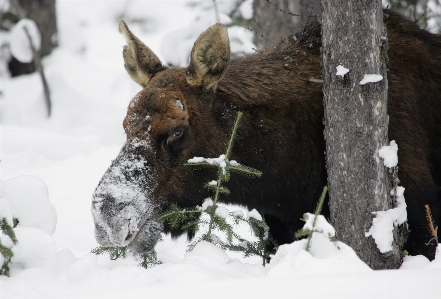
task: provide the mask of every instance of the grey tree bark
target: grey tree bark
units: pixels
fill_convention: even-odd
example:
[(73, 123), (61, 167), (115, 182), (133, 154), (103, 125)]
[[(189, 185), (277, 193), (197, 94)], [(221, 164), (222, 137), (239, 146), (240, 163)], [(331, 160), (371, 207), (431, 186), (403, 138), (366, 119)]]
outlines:
[[(262, 48), (269, 42), (276, 40), (281, 36), (286, 35), (287, 32), (299, 30), (307, 23), (310, 18), (317, 18), (312, 16), (320, 14), (320, 0), (254, 0), (253, 5), (253, 16), (254, 20), (252, 24), (252, 28), (254, 32), (254, 42), (258, 48)], [(290, 15), (287, 11), (291, 13), (298, 16)]]
[[(402, 262), (402, 246), (404, 241), (400, 232), (395, 228), (393, 250), (385, 254), (380, 253), (372, 237), (366, 238), (365, 234), (372, 225), (373, 212), (386, 210), (394, 207), (394, 201), (390, 194), (392, 178), (377, 151), (384, 145), (388, 145), (387, 83), (387, 48), (386, 29), (383, 25), (382, 1), (322, 0), (322, 59), (324, 84), (325, 130), (328, 181), (329, 187), (331, 222), (336, 230), (338, 239), (352, 247), (360, 258), (373, 269), (385, 269), (398, 268)], [(359, 84), (365, 74), (380, 74), (384, 79), (376, 83)], [(339, 64), (347, 68), (349, 72), (344, 77), (336, 76), (336, 68)]]

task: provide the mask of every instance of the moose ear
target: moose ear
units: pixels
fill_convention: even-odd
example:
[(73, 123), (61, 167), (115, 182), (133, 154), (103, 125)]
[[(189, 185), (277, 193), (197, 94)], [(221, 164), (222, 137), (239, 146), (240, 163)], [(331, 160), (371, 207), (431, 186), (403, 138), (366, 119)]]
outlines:
[(134, 81), (143, 87), (145, 87), (153, 76), (156, 73), (165, 69), (158, 57), (141, 41), (131, 32), (124, 21), (120, 20), (119, 23), (119, 32), (125, 36), (127, 44), (123, 49), (123, 56), (127, 72)]
[(227, 68), (230, 58), (230, 48), (227, 30), (225, 26), (221, 24), (215, 24), (202, 33), (196, 41), (191, 52), (190, 63), (189, 67), (187, 68), (186, 77), (187, 83), (192, 86), (203, 86), (205, 90), (211, 89), (215, 91), (218, 83), (221, 79)]

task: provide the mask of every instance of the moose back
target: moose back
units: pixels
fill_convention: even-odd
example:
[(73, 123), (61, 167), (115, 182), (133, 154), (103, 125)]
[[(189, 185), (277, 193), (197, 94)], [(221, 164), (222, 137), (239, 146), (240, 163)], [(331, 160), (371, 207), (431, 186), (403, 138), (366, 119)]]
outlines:
[[(183, 208), (198, 205), (210, 194), (201, 187), (216, 175), (209, 168), (195, 171), (182, 167), (183, 163), (194, 157), (217, 157), (225, 151), (230, 131), (237, 111), (244, 112), (244, 120), (237, 136), (231, 158), (262, 171), (264, 177), (253, 180), (237, 178), (227, 183), (232, 195), (222, 198), (224, 202), (237, 204), (256, 209), (263, 214), (275, 239), (281, 244), (294, 241), (294, 232), (302, 226), (300, 219), (304, 212), (312, 211), (323, 187), (327, 182), (325, 163), (325, 143), (323, 135), (323, 101), (322, 86), (308, 79), (321, 77), (320, 54), (321, 41), (319, 24), (310, 25), (294, 36), (288, 36), (269, 49), (250, 55), (230, 60), (229, 40), (225, 26), (217, 24), (207, 29), (194, 43), (188, 68), (165, 67), (155, 54), (131, 32), (122, 20), (118, 28), (128, 41), (123, 51), (126, 70), (132, 79), (144, 88), (130, 102), (123, 125), (128, 138), (120, 153), (105, 173), (93, 195), (92, 208), (97, 242), (104, 246), (128, 246), (134, 252), (145, 252), (153, 249), (162, 231), (171, 232), (174, 237), (179, 234), (155, 219), (174, 202)], [(388, 81), (388, 111), (390, 116), (389, 137), (397, 142), (399, 149), (399, 177), (405, 189), (410, 233), (406, 248), (411, 255), (422, 254), (434, 259), (435, 244), (427, 244), (431, 238), (425, 215), (424, 204), (430, 204), (435, 225), (439, 225), (441, 207), (441, 38), (418, 28), (415, 24), (387, 11), (384, 18), (388, 33), (389, 46)]]

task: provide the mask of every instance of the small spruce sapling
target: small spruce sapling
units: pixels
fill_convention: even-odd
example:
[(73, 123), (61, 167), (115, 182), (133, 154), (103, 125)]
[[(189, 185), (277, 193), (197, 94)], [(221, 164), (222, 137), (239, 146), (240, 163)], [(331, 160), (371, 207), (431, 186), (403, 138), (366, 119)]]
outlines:
[[(262, 173), (259, 171), (250, 167), (242, 165), (235, 161), (230, 159), (234, 141), (243, 112), (238, 112), (225, 154), (220, 155), (218, 158), (209, 158), (195, 157), (183, 165), (197, 170), (203, 167), (217, 167), (217, 180), (209, 181), (204, 187), (213, 192), (215, 197), (206, 199), (201, 207), (196, 207), (189, 209), (181, 209), (174, 203), (169, 210), (159, 216), (158, 220), (167, 222), (171, 228), (195, 233), (202, 224), (208, 226), (207, 231), (189, 245), (188, 251), (191, 251), (200, 241), (204, 240), (219, 246), (223, 249), (243, 252), (245, 256), (256, 255), (262, 257), (264, 266), (269, 261), (270, 255), (276, 247), (276, 244), (269, 234), (269, 228), (263, 220), (252, 217), (246, 219), (241, 211), (237, 211), (231, 212), (225, 207), (218, 205), (219, 199), (221, 195), (228, 195), (232, 192), (222, 184), (229, 181), (232, 172), (241, 174), (252, 178), (261, 177)], [(258, 239), (256, 242), (250, 242), (244, 239), (234, 232), (233, 225), (227, 222), (226, 218), (232, 218), (234, 223), (247, 222)], [(224, 242), (215, 232), (216, 230), (225, 234), (227, 242)], [(240, 242), (235, 244), (233, 240)]]
[[(130, 252), (127, 246), (121, 247), (111, 247), (99, 246), (99, 247), (92, 249), (91, 252), (97, 255), (103, 255), (108, 254), (111, 260), (115, 260), (121, 258), (126, 259)], [(134, 255), (140, 262), (137, 266), (141, 266), (146, 269), (162, 263), (157, 260), (157, 255), (155, 250), (139, 255)]]
[(430, 207), (427, 203), (425, 206), (426, 213), (426, 217), (431, 235), (433, 238), (426, 243), (426, 245), (428, 245), (433, 241), (435, 241), (436, 246), (437, 245), (439, 244), (438, 235), (438, 226), (434, 225), (433, 217), (432, 216)]
[(337, 238), (333, 235), (329, 234), (329, 232), (327, 236), (323, 231), (324, 230), (317, 229), (317, 219), (324, 216), (320, 215), (323, 205), (326, 194), (328, 189), (327, 186), (324, 186), (322, 193), (320, 197), (316, 208), (314, 214), (306, 213), (303, 216), (303, 220), (307, 223), (312, 220), (312, 225), (308, 226), (305, 224), (305, 227), (296, 232), (295, 237), (298, 239), (303, 237), (307, 237), (307, 242), (305, 248), (306, 251), (309, 251), (311, 247), (311, 240), (314, 233), (320, 233), (326, 235), (332, 243), (338, 248), (337, 242)]
[(0, 259), (1, 263), (0, 274), (1, 275), (9, 276), (9, 264), (13, 256), (13, 252), (11, 248), (18, 243), (17, 239), (15, 235), (14, 229), (19, 223), (18, 219), (14, 218), (13, 219), (12, 227), (4, 217), (0, 223), (0, 228), (1, 232), (0, 237), (0, 255), (1, 253)]

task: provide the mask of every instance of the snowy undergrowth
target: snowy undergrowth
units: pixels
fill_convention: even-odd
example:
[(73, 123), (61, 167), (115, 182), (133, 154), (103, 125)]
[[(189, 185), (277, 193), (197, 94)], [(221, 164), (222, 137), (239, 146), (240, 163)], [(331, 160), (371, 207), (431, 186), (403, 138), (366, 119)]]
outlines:
[[(126, 75), (121, 54), (124, 39), (117, 31), (117, 21), (126, 3), (131, 3), (126, 9), (126, 20), (130, 27), (165, 63), (187, 64), (187, 56), (181, 51), (190, 51), (196, 36), (210, 25), (203, 18), (215, 19), (211, 11), (200, 12), (186, 5), (186, 1), (71, 1), (59, 0), (57, 4), (60, 46), (43, 62), (53, 97), (53, 117), (46, 121), (42, 89), (38, 76), (34, 74), (15, 78), (1, 78), (0, 110), (1, 114), (1, 178), (5, 183), (11, 179), (20, 181), (23, 174), (36, 176), (16, 185), (20, 191), (31, 190), (28, 186), (30, 179), (36, 184), (33, 200), (40, 196), (42, 206), (48, 207), (47, 197), (55, 208), (57, 217), (47, 216), (48, 220), (56, 221), (56, 228), (52, 235), (45, 230), (53, 226), (47, 223), (38, 227), (19, 227), (33, 233), (21, 233), (22, 245), (34, 259), (23, 256), (10, 277), (0, 277), (1, 298), (119, 298), (147, 298), (205, 297), (215, 298), (240, 297), (268, 298), (272, 296), (308, 298), (435, 298), (439, 295), (439, 282), (441, 278), (441, 261), (439, 252), (435, 261), (430, 262), (424, 257), (406, 257), (401, 270), (385, 271), (370, 271), (345, 244), (338, 243), (340, 251), (333, 245), (327, 250), (321, 251), (320, 240), (316, 242), (318, 252), (306, 252), (304, 240), (281, 246), (269, 265), (262, 267), (259, 258), (243, 259), (242, 254), (226, 253), (206, 243), (200, 243), (192, 253), (185, 253), (188, 243), (185, 236), (173, 241), (169, 235), (155, 247), (162, 264), (147, 270), (137, 266), (138, 262), (130, 257), (125, 260), (110, 261), (108, 257), (89, 253), (97, 244), (94, 238), (94, 226), (90, 210), (91, 196), (101, 177), (118, 153), (125, 139), (122, 123), (129, 100), (141, 89)], [(219, 0), (221, 13), (227, 14), (232, 2)], [(251, 35), (240, 36), (242, 30), (237, 31), (245, 46), (251, 42)], [(182, 44), (172, 43), (177, 46), (167, 46), (173, 38), (181, 40)], [(173, 34), (185, 27), (188, 35)], [(249, 228), (241, 227), (240, 235), (246, 236)], [(196, 24), (195, 19), (198, 13), (201, 20)], [(235, 206), (233, 210), (248, 211)], [(37, 233), (42, 237), (35, 240)], [(213, 1), (205, 1), (206, 6)]]

